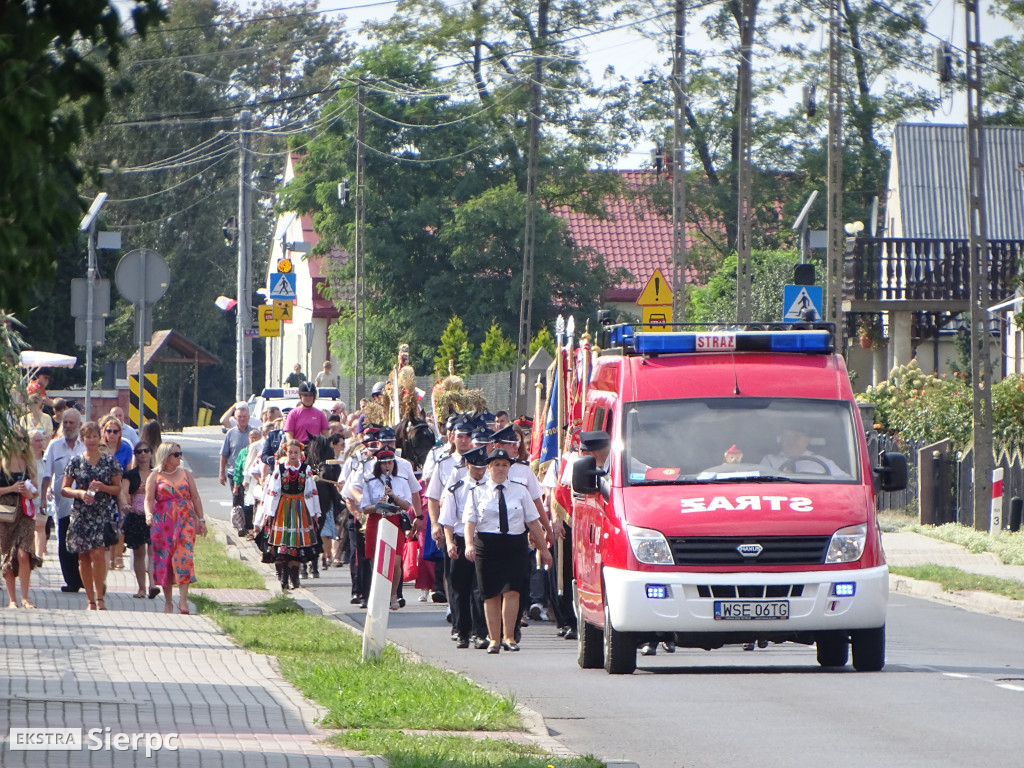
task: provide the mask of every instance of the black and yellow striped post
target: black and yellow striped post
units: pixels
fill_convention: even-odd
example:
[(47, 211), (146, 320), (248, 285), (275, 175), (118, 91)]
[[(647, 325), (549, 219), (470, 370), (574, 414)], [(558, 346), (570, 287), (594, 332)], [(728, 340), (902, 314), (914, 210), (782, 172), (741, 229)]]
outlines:
[(158, 375), (154, 373), (146, 373), (145, 377), (144, 410), (145, 408), (144, 418), (140, 419), (139, 408), (139, 396), (138, 373), (129, 376), (130, 397), (129, 402), (129, 420), (136, 428), (140, 428), (145, 421), (152, 419), (158, 419)]

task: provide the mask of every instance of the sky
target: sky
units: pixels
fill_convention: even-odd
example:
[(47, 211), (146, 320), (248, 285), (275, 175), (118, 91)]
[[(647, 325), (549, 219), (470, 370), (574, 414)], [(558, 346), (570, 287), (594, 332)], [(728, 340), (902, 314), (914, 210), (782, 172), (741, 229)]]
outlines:
[[(644, 37), (635, 29), (617, 29), (580, 40), (579, 44), (584, 50), (584, 60), (595, 82), (600, 81), (606, 67), (613, 67), (616, 74), (629, 78), (640, 76), (653, 67), (668, 72), (669, 66), (664, 54), (659, 54), (653, 41)], [(358, 31), (366, 21), (385, 21), (392, 15), (397, 3), (384, 0), (321, 0), (319, 7), (329, 16), (342, 15), (347, 19), (347, 27), (358, 40)], [(928, 30), (934, 35), (933, 42), (950, 41), (955, 48), (965, 49), (965, 16), (962, 2), (958, 0), (932, 0), (927, 16)], [(943, 98), (941, 109), (934, 113), (920, 116), (922, 122), (953, 124), (966, 124), (966, 100), (962, 94)], [(638, 168), (649, 162), (652, 141), (645, 146), (636, 146), (631, 153), (620, 160), (619, 168)], [(981, 20), (982, 38), (988, 43), (1009, 30), (983, 10)], [(702, 33), (698, 23), (689, 21), (687, 31), (687, 49), (711, 48), (712, 44)], [(908, 70), (906, 75), (911, 81), (937, 91), (939, 86), (936, 76), (928, 72)], [(818, 93), (819, 109), (827, 106), (827, 83), (819, 84)], [(808, 45), (827, 45), (827, 35), (816, 34)], [(795, 105), (801, 96), (795, 90), (787, 96)], [(237, 6), (246, 7), (249, 0), (235, 0)], [(661, 23), (671, 25), (671, 18), (666, 18)], [(785, 109), (785, 105), (776, 105), (777, 110)], [(877, 0), (883, 4), (888, 0)]]

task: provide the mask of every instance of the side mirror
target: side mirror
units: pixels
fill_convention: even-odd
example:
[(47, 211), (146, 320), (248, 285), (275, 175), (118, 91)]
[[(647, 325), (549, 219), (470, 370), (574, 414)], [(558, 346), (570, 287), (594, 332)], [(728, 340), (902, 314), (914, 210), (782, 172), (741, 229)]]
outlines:
[(879, 486), (882, 491), (890, 492), (904, 490), (908, 484), (908, 473), (906, 456), (898, 452), (886, 452), (879, 454), (880, 466), (874, 469), (878, 476)]
[(584, 495), (593, 494), (599, 492), (598, 478), (603, 474), (597, 468), (595, 456), (584, 456), (576, 459), (573, 465), (571, 486), (573, 494)]

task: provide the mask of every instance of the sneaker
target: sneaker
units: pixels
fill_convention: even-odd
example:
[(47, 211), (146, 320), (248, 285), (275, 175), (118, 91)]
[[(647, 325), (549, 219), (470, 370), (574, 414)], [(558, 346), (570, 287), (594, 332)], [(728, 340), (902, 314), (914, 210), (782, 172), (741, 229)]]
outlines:
[(539, 620), (543, 622), (547, 622), (550, 620), (547, 613), (544, 609), (541, 609), (540, 613)]
[(423, 590), (418, 598), (418, 602), (425, 603), (428, 601), (430, 592), (427, 590)]
[(534, 603), (529, 607), (528, 614), (531, 619), (537, 621), (541, 620), (541, 614), (543, 610), (542, 606), (538, 603)]
[(662, 641), (661, 645), (667, 653), (675, 653), (676, 649), (676, 643), (669, 641)]
[(746, 651), (753, 651), (755, 647), (755, 643), (751, 642), (743, 644), (743, 650)]
[(657, 652), (656, 644), (648, 642), (643, 644), (640, 649), (640, 654), (644, 656), (655, 656)]

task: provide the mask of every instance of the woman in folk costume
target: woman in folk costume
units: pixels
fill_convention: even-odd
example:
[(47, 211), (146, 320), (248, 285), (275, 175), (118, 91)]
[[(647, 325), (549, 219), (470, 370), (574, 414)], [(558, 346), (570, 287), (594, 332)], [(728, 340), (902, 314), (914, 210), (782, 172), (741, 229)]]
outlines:
[(277, 463), (270, 478), (255, 526), (264, 529), (263, 562), (276, 564), (282, 588), (287, 590), (290, 578), (292, 588), (299, 588), (299, 564), (316, 560), (318, 553), (315, 521), (321, 513), (313, 471), (303, 460), (301, 444), (296, 440), (289, 440), (286, 445), (286, 459)]

